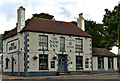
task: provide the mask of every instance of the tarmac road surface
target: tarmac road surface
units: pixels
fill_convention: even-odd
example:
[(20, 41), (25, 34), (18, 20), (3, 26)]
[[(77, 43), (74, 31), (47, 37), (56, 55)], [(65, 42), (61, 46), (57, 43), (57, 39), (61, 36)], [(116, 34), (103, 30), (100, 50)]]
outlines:
[(66, 76), (68, 75), (60, 76), (47, 76), (33, 77), (29, 77), (25, 78), (27, 77), (23, 77), (19, 78), (21, 77), (9, 78), (5, 78), (1, 81), (120, 81), (118, 78), (120, 77), (116, 74), (108, 75), (110, 74), (107, 75), (101, 74), (99, 75), (74, 75)]

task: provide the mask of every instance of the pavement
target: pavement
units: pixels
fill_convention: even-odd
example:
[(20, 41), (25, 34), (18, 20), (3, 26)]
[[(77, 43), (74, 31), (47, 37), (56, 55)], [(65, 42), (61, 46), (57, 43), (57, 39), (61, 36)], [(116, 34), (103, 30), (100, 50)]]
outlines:
[(2, 75), (2, 79), (58, 79), (63, 78), (67, 79), (68, 77), (68, 79), (72, 77), (78, 77), (91, 76), (99, 76), (97, 77), (101, 76), (105, 76), (110, 75), (108, 76), (114, 75), (118, 75), (118, 73), (106, 73), (102, 74), (88, 74), (74, 75), (68, 75), (54, 76), (44, 76), (30, 77), (26, 77), (16, 76)]

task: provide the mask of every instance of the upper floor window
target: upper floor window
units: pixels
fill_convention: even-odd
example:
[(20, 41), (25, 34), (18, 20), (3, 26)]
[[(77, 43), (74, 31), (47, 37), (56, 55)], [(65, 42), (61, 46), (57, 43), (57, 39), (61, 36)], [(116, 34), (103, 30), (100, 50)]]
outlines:
[(41, 50), (48, 50), (48, 36), (40, 35), (39, 36), (39, 45)]
[(76, 42), (75, 51), (78, 52), (83, 52), (83, 40), (78, 38), (76, 38)]
[(108, 57), (108, 69), (113, 69), (113, 57)]
[(60, 51), (65, 51), (65, 38), (64, 37), (60, 37)]

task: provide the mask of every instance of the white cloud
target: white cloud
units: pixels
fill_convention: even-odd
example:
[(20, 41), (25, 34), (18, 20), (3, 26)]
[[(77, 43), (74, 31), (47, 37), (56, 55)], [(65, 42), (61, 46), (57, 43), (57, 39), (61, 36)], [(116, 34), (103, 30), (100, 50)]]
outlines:
[(112, 52), (116, 54), (118, 54), (118, 47), (114, 46), (113, 46), (112, 50), (109, 50)]
[(34, 0), (1, 0), (0, 3), (0, 15), (1, 13), (0, 17), (3, 17), (0, 20), (1, 21), (0, 24), (0, 33), (2, 33), (6, 30), (9, 30), (14, 28), (16, 24), (17, 20), (17, 10), (19, 7), (20, 6), (24, 6), (26, 10), (26, 19), (31, 18), (33, 13), (39, 13), (43, 12), (48, 13), (52, 15), (54, 15), (56, 20), (65, 21), (74, 21), (72, 20), (76, 21), (75, 17), (76, 18), (77, 18), (79, 13), (84, 13), (84, 18), (86, 19), (90, 19), (101, 23), (102, 21), (103, 15), (105, 14), (104, 9), (107, 8), (111, 10), (118, 4), (119, 0), (113, 0), (115, 1), (111, 0), (36, 0), (38, 1)]
[[(84, 13), (84, 17), (85, 19), (89, 19), (99, 22), (97, 23), (101, 23), (103, 18), (104, 13), (105, 15), (104, 9), (106, 9), (113, 10), (114, 6), (118, 5), (119, 0), (0, 0), (0, 35), (2, 32), (3, 34), (5, 30), (10, 30), (14, 28), (15, 28), (17, 20), (17, 10), (19, 7), (20, 6), (24, 6), (26, 10), (26, 19), (31, 18), (33, 13), (41, 13), (43, 12), (48, 13), (52, 15), (54, 15), (56, 20), (65, 21), (76, 21), (76, 17), (77, 18), (79, 13)], [(115, 46), (112, 51), (113, 52), (116, 54), (117, 54), (117, 49)]]

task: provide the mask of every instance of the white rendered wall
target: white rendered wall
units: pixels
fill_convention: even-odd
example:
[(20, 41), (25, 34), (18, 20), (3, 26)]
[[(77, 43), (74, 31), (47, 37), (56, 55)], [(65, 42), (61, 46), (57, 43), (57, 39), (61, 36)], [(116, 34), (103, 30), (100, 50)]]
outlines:
[(117, 57), (115, 57), (113, 58), (114, 70), (117, 70)]
[(108, 70), (108, 57), (104, 57), (104, 69), (107, 70)]
[[(76, 55), (80, 55), (79, 54), (75, 52), (75, 38), (79, 38), (83, 39), (83, 53), (80, 53), (81, 56), (83, 56), (83, 68), (84, 66), (83, 70), (91, 70), (91, 62), (90, 64), (91, 60), (90, 57), (91, 57), (90, 53), (90, 49), (91, 45), (90, 47), (91, 41), (90, 43), (91, 38), (79, 37), (71, 36), (63, 35), (53, 34), (55, 35), (51, 34), (43, 33), (29, 32), (29, 51), (30, 49), (29, 56), (29, 67), (28, 71), (30, 72), (33, 71), (31, 72), (36, 71), (41, 71), (43, 70), (39, 70), (39, 59), (35, 60), (34, 61), (32, 57), (35, 55), (37, 55), (39, 58), (39, 54), (43, 54), (43, 52), (42, 51), (38, 51), (39, 49), (39, 35), (44, 35), (48, 36), (48, 50), (50, 51), (45, 51), (45, 54), (48, 54), (48, 67), (49, 71), (57, 71), (58, 67), (57, 66), (58, 62), (56, 58), (55, 63), (55, 68), (51, 68), (51, 66), (50, 62), (54, 60), (51, 58), (55, 55), (56, 57), (58, 54), (62, 54), (62, 52), (60, 52), (60, 37), (65, 37), (65, 50), (64, 54), (67, 54), (68, 56), (68, 70), (71, 71), (76, 71)], [(88, 58), (89, 58), (89, 68), (85, 68), (85, 59)], [(49, 41), (58, 41), (58, 43), (52, 43)], [(57, 45), (57, 47), (52, 47), (49, 45)], [(69, 45), (69, 42), (72, 42), (72, 45)], [(69, 62), (72, 62), (72, 64), (69, 64)]]

